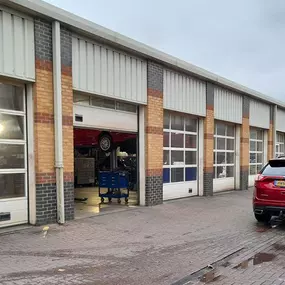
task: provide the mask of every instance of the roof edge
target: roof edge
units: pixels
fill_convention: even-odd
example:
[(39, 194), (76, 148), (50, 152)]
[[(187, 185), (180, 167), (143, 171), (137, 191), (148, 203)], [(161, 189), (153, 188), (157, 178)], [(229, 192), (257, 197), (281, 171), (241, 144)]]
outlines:
[(81, 31), (110, 42), (140, 54), (145, 57), (159, 61), (163, 63), (193, 74), (204, 79), (222, 86), (226, 88), (229, 88), (241, 93), (246, 94), (255, 99), (258, 99), (271, 104), (280, 106), (281, 108), (285, 108), (285, 102), (278, 100), (242, 85), (220, 76), (194, 65), (144, 44), (118, 33), (97, 24), (67, 11), (50, 4), (41, 0), (0, 0), (0, 3), (10, 6), (21, 7), (34, 13), (56, 20)]

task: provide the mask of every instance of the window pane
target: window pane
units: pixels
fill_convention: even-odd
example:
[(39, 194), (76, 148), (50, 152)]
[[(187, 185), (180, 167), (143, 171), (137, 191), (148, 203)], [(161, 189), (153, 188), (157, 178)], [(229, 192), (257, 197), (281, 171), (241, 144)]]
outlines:
[(163, 146), (165, 147), (169, 147), (169, 134), (170, 136), (169, 132), (164, 132), (163, 142)]
[(226, 166), (221, 166), (217, 167), (217, 178), (225, 178), (226, 176)]
[(184, 181), (184, 177), (183, 172), (184, 172), (184, 168), (172, 168), (171, 171), (171, 182), (179, 182)]
[(257, 135), (256, 130), (251, 129), (250, 132), (250, 139), (257, 139)]
[(164, 129), (170, 129), (170, 116), (168, 112), (164, 112)]
[(190, 168), (186, 168), (185, 171), (185, 181), (195, 181), (197, 178), (197, 169), (196, 167), (192, 167)]
[(0, 114), (0, 139), (24, 139), (24, 118), (20, 116), (9, 115), (5, 114)]
[(225, 136), (226, 134), (226, 125), (219, 123), (217, 123), (216, 126), (216, 134), (219, 135)]
[(184, 117), (177, 115), (173, 115), (171, 118), (171, 129), (176, 130), (184, 130)]
[(226, 171), (226, 177), (234, 177), (234, 167), (232, 166), (227, 166)]
[(251, 165), (250, 168), (250, 175), (253, 175), (257, 174), (257, 166), (255, 165)]
[(0, 174), (0, 199), (23, 197), (25, 196), (25, 174)]
[(229, 151), (226, 155), (227, 159), (227, 162), (225, 163), (229, 164), (233, 164), (234, 162), (234, 153), (229, 153)]
[(116, 109), (122, 111), (134, 113), (138, 112), (137, 111), (137, 106), (135, 105), (130, 104), (121, 102), (116, 102)]
[(257, 173), (259, 173), (261, 171), (262, 167), (262, 165), (257, 165)]
[(83, 105), (89, 105), (90, 103), (90, 97), (87, 95), (75, 94), (73, 98), (74, 103), (75, 103)]
[(256, 141), (250, 141), (250, 151), (256, 151)]
[(168, 150), (164, 150), (163, 153), (164, 156), (163, 161), (164, 166), (165, 165), (169, 165), (169, 161), (170, 163), (169, 158), (169, 151)]
[(257, 151), (263, 151), (263, 143), (261, 142), (257, 142)]
[(163, 183), (169, 183), (170, 181), (170, 169), (168, 168), (164, 168), (163, 171)]
[(227, 150), (234, 150), (235, 148), (235, 143), (234, 145), (235, 141), (234, 139), (227, 139)]
[(263, 140), (263, 131), (262, 130), (258, 130), (257, 133), (257, 139), (259, 140)]
[(0, 82), (0, 109), (4, 109), (18, 111), (24, 111), (24, 102), (23, 89), (20, 87), (10, 85), (2, 84)]
[(234, 137), (235, 135), (235, 130), (234, 126), (229, 126), (228, 124), (227, 129), (227, 136)]
[(92, 98), (91, 102), (93, 106), (101, 107), (102, 108), (115, 109), (115, 102), (116, 101), (107, 99), (96, 97), (92, 97)]
[(185, 128), (187, 129), (184, 129), (188, 132), (197, 132), (197, 120), (195, 119), (190, 118), (186, 118), (185, 121)]
[(262, 163), (263, 161), (263, 154), (262, 153), (258, 153), (257, 156), (257, 161), (255, 162), (259, 163)]
[(195, 165), (197, 162), (197, 152), (195, 151), (186, 151), (185, 154), (185, 164), (190, 165)]
[(195, 135), (187, 135), (186, 133), (185, 138), (185, 148), (197, 148), (197, 136)]
[(256, 163), (256, 153), (250, 153), (250, 163)]
[(171, 151), (171, 164), (174, 165), (182, 165), (180, 164), (184, 165), (184, 152), (182, 151)]
[(25, 168), (25, 164), (24, 153), (25, 150), (23, 145), (8, 145), (0, 144), (0, 169), (16, 169)]
[(184, 141), (183, 143), (184, 138), (184, 134), (181, 134), (171, 133), (171, 147), (175, 147), (182, 148), (184, 147)]
[(215, 164), (225, 164), (225, 158), (226, 156), (224, 152), (217, 152), (217, 160)]
[(225, 144), (225, 140), (226, 142), (225, 138), (217, 138), (217, 149), (221, 150), (225, 150), (226, 149)]

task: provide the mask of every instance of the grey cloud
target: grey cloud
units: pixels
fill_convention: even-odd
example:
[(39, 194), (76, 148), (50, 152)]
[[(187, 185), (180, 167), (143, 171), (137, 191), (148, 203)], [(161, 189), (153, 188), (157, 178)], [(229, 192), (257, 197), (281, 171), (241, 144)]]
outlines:
[(166, 0), (123, 0), (119, 1), (115, 0), (104, 1), (86, 0), (77, 1), (63, 0), (48, 0), (46, 1), (70, 11), (104, 26), (133, 38), (223, 76), (273, 97), (285, 101), (285, 92), (282, 84), (285, 71), (285, 58), (284, 54), (285, 38), (285, 0), (241, 0), (237, 1), (219, 0), (178, 0), (174, 1)]

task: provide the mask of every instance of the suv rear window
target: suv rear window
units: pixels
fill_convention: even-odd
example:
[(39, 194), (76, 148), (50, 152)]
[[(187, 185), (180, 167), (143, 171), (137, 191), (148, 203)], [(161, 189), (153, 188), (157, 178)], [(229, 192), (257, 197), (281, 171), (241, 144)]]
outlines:
[(261, 173), (262, 174), (266, 176), (285, 176), (285, 159), (279, 159), (281, 160), (276, 159), (276, 160), (269, 161), (269, 162), (264, 168)]

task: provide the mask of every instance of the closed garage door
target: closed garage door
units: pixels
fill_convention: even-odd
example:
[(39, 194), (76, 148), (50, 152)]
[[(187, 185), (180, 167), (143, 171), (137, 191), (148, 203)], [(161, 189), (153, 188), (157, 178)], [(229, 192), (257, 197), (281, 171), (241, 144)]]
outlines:
[(190, 196), (194, 196), (198, 194), (197, 180), (198, 158), (197, 160), (198, 152), (198, 119), (194, 117), (172, 114), (165, 112), (164, 119), (164, 145), (163, 150), (164, 154), (163, 177), (163, 198), (164, 200), (180, 198)]

